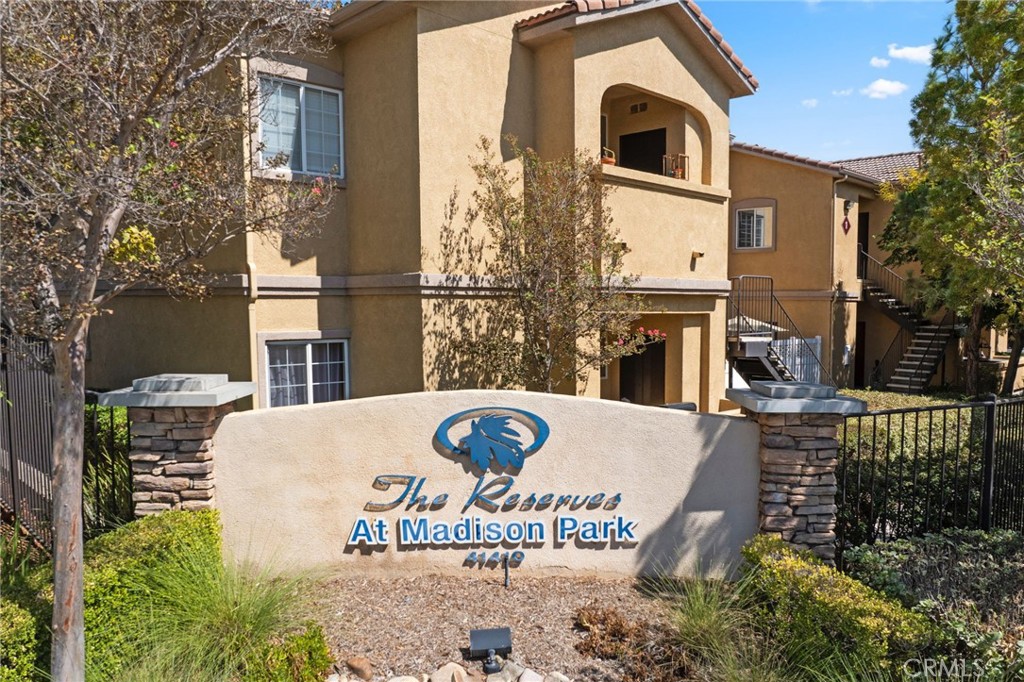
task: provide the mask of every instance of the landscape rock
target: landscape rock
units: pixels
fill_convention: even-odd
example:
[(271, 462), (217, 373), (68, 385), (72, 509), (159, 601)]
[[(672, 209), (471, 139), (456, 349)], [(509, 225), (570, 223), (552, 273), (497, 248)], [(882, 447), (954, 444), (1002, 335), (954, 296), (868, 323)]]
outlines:
[[(348, 668), (359, 678), (367, 681), (371, 679), (373, 675), (373, 667), (369, 659), (363, 656), (358, 656), (347, 659), (345, 663)], [(420, 682), (412, 677), (412, 682)]]
[(518, 682), (544, 682), (544, 678), (536, 672), (530, 669), (526, 669), (520, 676), (518, 679)]
[(559, 672), (551, 672), (544, 678), (544, 682), (573, 682), (567, 677)]
[(469, 678), (467, 670), (458, 663), (450, 662), (429, 675), (428, 682), (468, 682)]
[[(388, 682), (421, 682), (420, 678), (409, 676), (399, 676), (390, 678)], [(368, 677), (364, 679), (369, 679)]]
[(491, 674), (486, 677), (486, 682), (517, 682), (525, 670), (525, 668), (511, 661), (506, 661), (500, 672)]

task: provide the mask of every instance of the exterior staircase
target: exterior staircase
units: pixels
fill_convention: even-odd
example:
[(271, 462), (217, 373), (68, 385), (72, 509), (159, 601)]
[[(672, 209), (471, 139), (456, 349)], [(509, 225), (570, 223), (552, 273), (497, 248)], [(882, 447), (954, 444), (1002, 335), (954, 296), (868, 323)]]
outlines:
[(773, 293), (773, 279), (766, 276), (743, 276), (734, 278), (729, 300), (730, 315), (727, 332), (729, 366), (749, 384), (753, 381), (800, 381), (825, 384), (835, 387), (834, 382), (812, 347), (800, 333), (795, 324)]
[(931, 322), (923, 315), (923, 307), (912, 296), (904, 279), (861, 249), (859, 274), (862, 280), (862, 294), (866, 302), (899, 324), (900, 328), (883, 357), (872, 371), (869, 383), (872, 387), (898, 392), (915, 394), (920, 393), (929, 385), (944, 356), (947, 347), (954, 337), (955, 316), (949, 311), (939, 323)]

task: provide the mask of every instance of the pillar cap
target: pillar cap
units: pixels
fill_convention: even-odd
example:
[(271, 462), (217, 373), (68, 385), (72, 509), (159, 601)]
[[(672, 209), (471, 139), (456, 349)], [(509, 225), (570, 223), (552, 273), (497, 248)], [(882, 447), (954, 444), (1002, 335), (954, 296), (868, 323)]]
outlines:
[(216, 407), (256, 393), (256, 384), (252, 382), (230, 382), (227, 374), (160, 374), (135, 380), (132, 386), (101, 394), (98, 398), (98, 404), (105, 406), (149, 407)]
[(751, 389), (726, 389), (726, 398), (755, 413), (762, 414), (860, 414), (867, 411), (866, 401), (850, 397), (838, 395), (832, 386), (799, 382), (756, 382), (751, 383)]

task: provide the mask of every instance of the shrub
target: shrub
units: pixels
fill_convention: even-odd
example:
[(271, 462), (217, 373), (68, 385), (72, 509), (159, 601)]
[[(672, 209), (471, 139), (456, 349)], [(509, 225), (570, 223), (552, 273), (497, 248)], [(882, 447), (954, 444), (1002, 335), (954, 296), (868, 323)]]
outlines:
[(161, 571), (172, 557), (188, 554), (195, 560), (220, 564), (220, 532), (217, 514), (211, 511), (188, 512), (180, 511), (146, 517), (86, 543), (84, 590), (85, 601), (86, 659), (90, 679), (112, 679), (135, 652), (134, 642), (137, 638), (141, 615), (148, 609), (149, 595), (145, 585), (139, 578)]
[(592, 604), (580, 608), (576, 615), (576, 624), (587, 633), (584, 639), (577, 643), (576, 648), (583, 655), (618, 661), (624, 668), (624, 679), (647, 682), (675, 682), (682, 679), (689, 679), (689, 663), (683, 650), (677, 646), (671, 633), (666, 629), (642, 620), (629, 620), (616, 609), (602, 607)]
[(846, 570), (853, 576), (929, 617), (945, 635), (945, 654), (954, 657), (982, 661), (989, 679), (1001, 679), (1005, 676), (1024, 675), (1024, 565), (1024, 536), (1010, 531), (949, 530), (939, 534), (854, 548), (846, 552)]
[(812, 650), (818, 658), (849, 661), (856, 667), (885, 668), (891, 661), (901, 661), (928, 649), (935, 634), (927, 619), (906, 609), (897, 602), (825, 564), (809, 553), (795, 551), (777, 538), (758, 535), (743, 548), (750, 593), (755, 600), (754, 612), (759, 628), (770, 633), (789, 658), (803, 656)]
[(300, 580), (283, 578), (252, 568), (180, 554), (173, 556), (141, 579), (148, 587), (147, 604), (149, 611), (139, 622), (139, 642), (148, 655), (132, 665), (130, 679), (140, 680), (165, 679), (220, 681), (249, 679), (248, 672), (261, 682), (295, 681), (320, 678), (329, 661), (322, 633), (317, 627), (298, 634), (291, 634), (300, 620)]
[(36, 624), (30, 612), (10, 601), (0, 598), (0, 641), (3, 645), (0, 649), (0, 682), (30, 682), (34, 677), (34, 668), (36, 657)]
[(246, 661), (242, 682), (320, 682), (331, 664), (331, 657), (322, 628), (318, 625), (310, 623), (303, 632), (293, 634), (269, 643)]
[[(298, 582), (279, 579), (266, 573), (224, 567), (221, 558), (220, 531), (216, 511), (180, 512), (145, 517), (86, 543), (84, 584), (87, 679), (95, 680), (236, 680), (243, 671), (274, 676), (252, 678), (261, 682), (304, 682), (318, 678), (325, 669), (326, 644), (319, 629), (311, 628), (292, 634), (297, 617)], [(48, 630), (52, 607), (52, 564), (31, 572), (12, 594), (18, 603), (33, 614), (37, 631), (36, 665), (47, 666)], [(265, 660), (276, 667), (257, 673), (252, 660)]]

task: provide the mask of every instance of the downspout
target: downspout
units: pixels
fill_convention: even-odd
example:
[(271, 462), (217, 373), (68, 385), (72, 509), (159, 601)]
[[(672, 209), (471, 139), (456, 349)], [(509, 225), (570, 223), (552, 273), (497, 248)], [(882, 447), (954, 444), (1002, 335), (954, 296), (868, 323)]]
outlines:
[(831, 196), (829, 198), (830, 253), (829, 264), (829, 287), (831, 291), (830, 309), (829, 346), (829, 371), (834, 379), (837, 375), (835, 367), (835, 314), (839, 291), (836, 286), (835, 267), (836, 236), (835, 223), (835, 202), (837, 198), (837, 189), (839, 184), (846, 182), (849, 178), (848, 174), (842, 173), (840, 177), (833, 180)]

